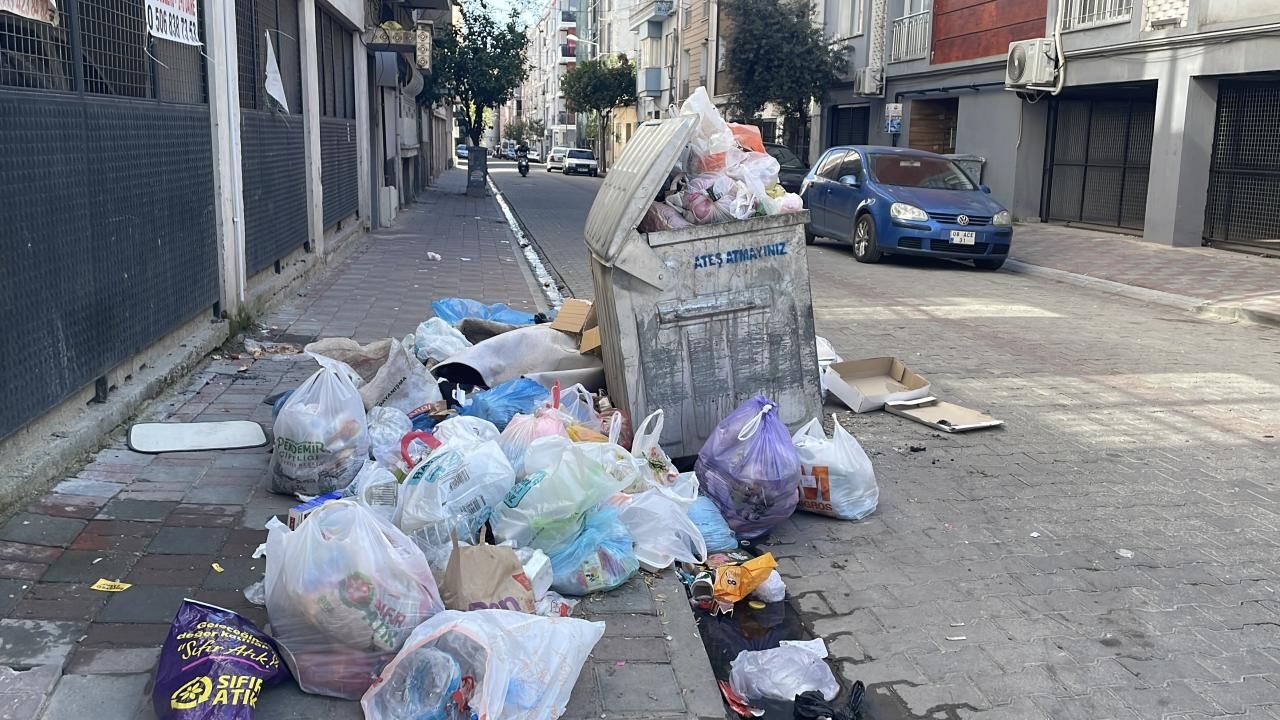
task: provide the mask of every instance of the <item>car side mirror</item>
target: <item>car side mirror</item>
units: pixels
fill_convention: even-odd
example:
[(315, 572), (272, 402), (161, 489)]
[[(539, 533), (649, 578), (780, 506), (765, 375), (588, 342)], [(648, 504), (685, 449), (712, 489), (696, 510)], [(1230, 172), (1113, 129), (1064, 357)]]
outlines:
[(983, 184), (979, 186), (979, 188), (983, 193), (990, 194), (991, 190), (989, 186)]
[(846, 175), (839, 178), (839, 183), (855, 189), (861, 185), (856, 175)]

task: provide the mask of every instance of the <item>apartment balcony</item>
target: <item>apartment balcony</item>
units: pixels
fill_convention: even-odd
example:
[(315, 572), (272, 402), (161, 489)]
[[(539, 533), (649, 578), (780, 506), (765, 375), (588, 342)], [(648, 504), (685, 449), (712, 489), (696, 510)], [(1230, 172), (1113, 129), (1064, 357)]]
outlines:
[(1063, 30), (1083, 29), (1090, 27), (1127, 22), (1131, 20), (1133, 8), (1133, 0), (1063, 0)]
[(673, 13), (674, 4), (673, 0), (648, 0), (638, 4), (631, 14), (629, 23), (631, 27), (635, 28), (647, 22), (653, 21), (662, 22)]
[(572, 30), (577, 24), (577, 12), (573, 10), (563, 10), (559, 12), (558, 25), (560, 29), (568, 29)]
[(889, 62), (901, 62), (922, 59), (928, 57), (931, 34), (932, 10), (926, 10), (921, 12), (913, 13), (893, 20), (891, 28), (892, 34)]
[(570, 64), (576, 62), (576, 46), (569, 44), (561, 44), (558, 57), (558, 63), (563, 64)]
[(638, 72), (637, 77), (637, 94), (642, 97), (660, 97), (663, 90), (662, 83), (663, 79), (661, 67), (647, 67)]

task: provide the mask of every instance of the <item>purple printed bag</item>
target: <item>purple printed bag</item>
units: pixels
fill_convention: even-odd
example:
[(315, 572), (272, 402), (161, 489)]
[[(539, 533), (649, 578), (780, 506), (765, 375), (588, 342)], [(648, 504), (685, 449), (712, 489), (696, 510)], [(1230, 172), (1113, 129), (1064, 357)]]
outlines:
[(158, 720), (251, 720), (262, 689), (288, 678), (289, 672), (282, 662), (274, 641), (245, 618), (229, 610), (187, 599), (179, 608), (161, 652), (156, 671), (153, 693), (154, 710)]
[(725, 520), (739, 538), (752, 539), (765, 534), (793, 513), (798, 501), (800, 462), (787, 428), (777, 415), (775, 403), (762, 396), (756, 396), (741, 405), (719, 423), (701, 449), (695, 468), (704, 495), (710, 498), (720, 510)]

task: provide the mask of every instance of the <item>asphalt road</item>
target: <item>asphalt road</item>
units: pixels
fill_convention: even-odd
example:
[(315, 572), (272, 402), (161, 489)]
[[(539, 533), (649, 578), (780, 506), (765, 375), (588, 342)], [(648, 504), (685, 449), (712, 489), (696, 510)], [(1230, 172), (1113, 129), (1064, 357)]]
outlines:
[[(981, 272), (953, 263), (903, 259), (862, 266), (843, 245), (818, 244), (808, 252), (817, 327), (846, 359), (894, 355), (931, 380), (937, 397), (989, 412), (1007, 423), (999, 429), (950, 436), (884, 413), (856, 414), (828, 404), (872, 456), (880, 489), (880, 508), (868, 519), (847, 523), (799, 513), (777, 529), (770, 543), (793, 602), (813, 631), (827, 640), (834, 665), (848, 679), (866, 681), (874, 718), (1123, 718), (1280, 717), (1280, 395), (1280, 335), (1274, 329), (1217, 322), (1183, 312), (1021, 274)], [(586, 288), (581, 229), (599, 179), (565, 178), (538, 170), (523, 181), (498, 169), (494, 176), (574, 293)]]
[(541, 255), (554, 270), (565, 294), (588, 299), (593, 298), (593, 289), (583, 231), (587, 214), (604, 178), (598, 177), (564, 175), (558, 171), (547, 173), (545, 164), (532, 163), (528, 177), (522, 179), (512, 161), (490, 161), (490, 175), (532, 236)]

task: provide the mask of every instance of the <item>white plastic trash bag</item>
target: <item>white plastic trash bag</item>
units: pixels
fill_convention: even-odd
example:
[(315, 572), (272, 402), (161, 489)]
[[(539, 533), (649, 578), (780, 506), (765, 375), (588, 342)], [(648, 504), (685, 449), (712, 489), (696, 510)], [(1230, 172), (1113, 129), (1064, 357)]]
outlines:
[[(605, 624), (566, 617), (546, 617), (505, 610), (485, 609), (472, 611), (445, 610), (419, 626), (405, 644), (403, 649), (383, 670), (377, 683), (360, 699), (366, 720), (403, 720), (409, 718), (477, 717), (492, 720), (548, 720), (562, 715), (583, 665), (604, 632)], [(452, 703), (453, 689), (469, 695), (467, 713)]]
[(403, 411), (388, 407), (374, 407), (367, 413), (372, 455), (377, 462), (387, 468), (394, 468), (401, 458), (401, 439), (414, 429), (411, 420)]
[(436, 545), (448, 544), (454, 530), (461, 537), (473, 537), (488, 517), (490, 510), (505, 498), (515, 481), (515, 472), (495, 441), (488, 441), (456, 449), (442, 446), (411, 470), (403, 482), (394, 520), (397, 526), (420, 542)]
[(526, 467), (533, 470), (515, 484), (502, 502), (497, 505), (489, 521), (498, 541), (514, 541), (518, 547), (536, 547), (549, 552), (578, 533), (586, 513), (605, 499), (626, 487), (626, 480), (611, 476), (599, 461), (592, 457), (590, 447), (601, 443), (575, 444), (563, 436), (548, 436), (533, 440), (524, 458)]
[(655, 489), (634, 495), (616, 494), (609, 502), (619, 508), (619, 518), (631, 533), (636, 557), (646, 569), (654, 572), (670, 566), (676, 560), (697, 565), (706, 562), (707, 546), (697, 527), (688, 516), (685, 508)]
[(819, 336), (815, 336), (815, 343), (818, 359), (819, 375), (820, 383), (824, 399), (827, 395), (826, 370), (829, 366), (835, 363), (842, 362), (841, 356), (837, 353), (832, 345), (826, 338)]
[(491, 422), (482, 418), (465, 415), (457, 415), (443, 420), (433, 428), (432, 433), (444, 446), (459, 447), (465, 447), (482, 443), (488, 441), (498, 441), (500, 433), (496, 426)]
[(433, 376), (414, 355), (412, 347), (407, 347), (399, 340), (388, 338), (363, 346), (349, 338), (326, 338), (307, 345), (307, 352), (337, 360), (347, 364), (365, 380), (359, 389), (366, 411), (379, 406), (393, 407), (404, 412), (411, 418), (426, 411), (429, 404), (442, 400), (442, 395)]
[(431, 365), (441, 363), (447, 358), (472, 346), (471, 342), (457, 329), (439, 317), (433, 317), (419, 324), (414, 334), (414, 352), (420, 362)]
[(770, 573), (763, 582), (759, 585), (751, 592), (750, 596), (765, 602), (779, 602), (785, 599), (786, 587), (785, 583), (775, 568)]
[(818, 638), (807, 641), (782, 640), (779, 647), (761, 651), (744, 650), (731, 662), (730, 685), (735, 692), (749, 700), (770, 699), (792, 702), (798, 694), (816, 690), (829, 702), (839, 694), (839, 685), (826, 661), (827, 650), (823, 640)]
[(343, 495), (353, 499), (367, 507), (388, 522), (392, 521), (398, 502), (399, 483), (395, 475), (386, 467), (374, 461), (368, 460), (352, 482), (344, 491)]
[(797, 507), (801, 510), (846, 520), (856, 520), (866, 517), (874, 511), (878, 502), (878, 490), (871, 461), (856, 439), (844, 429), (833, 414), (834, 429), (832, 438), (827, 438), (822, 428), (820, 419), (814, 418), (793, 435), (793, 441), (801, 464), (800, 497)]
[(435, 581), (423, 555), (407, 536), (360, 504), (349, 500), (334, 500), (321, 505), (292, 532), (275, 518), (268, 523), (267, 555), (265, 579), (266, 603), (272, 631), (295, 678), (305, 692), (349, 699), (359, 698), (418, 625), (444, 608)]
[(270, 488), (272, 492), (289, 495), (320, 495), (346, 487), (360, 470), (368, 456), (370, 442), (364, 407), (358, 391), (340, 364), (327, 364), (320, 358), (322, 366), (287, 398), (273, 424), (274, 445), (270, 466)]

